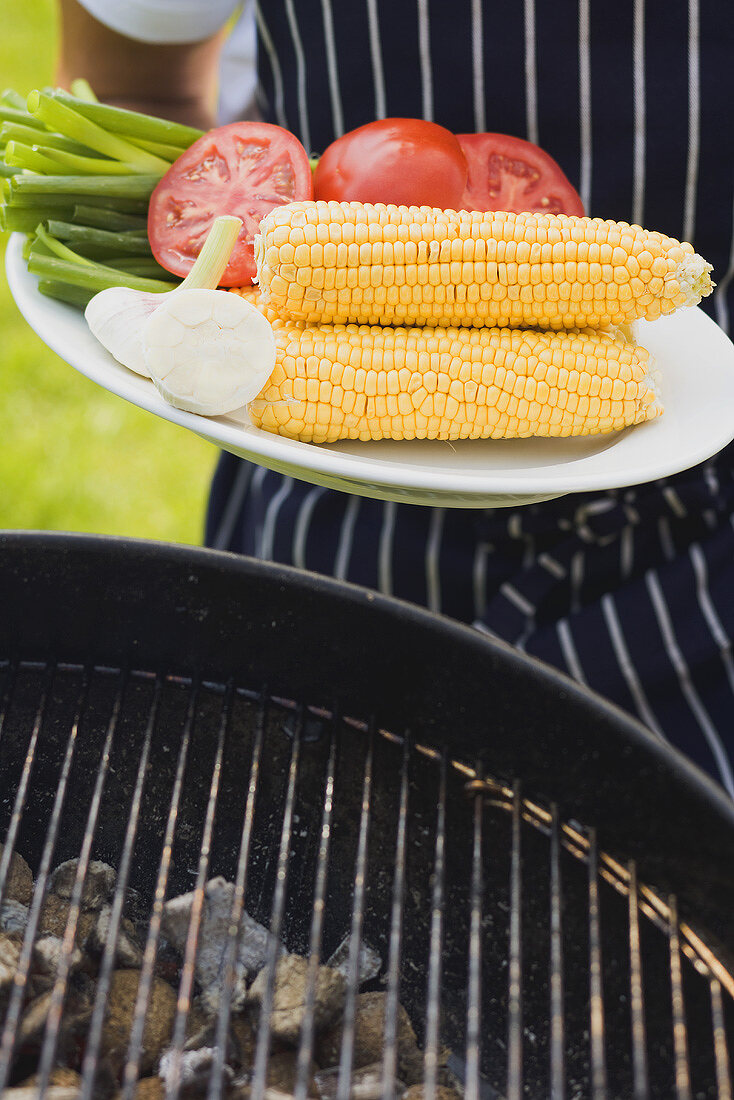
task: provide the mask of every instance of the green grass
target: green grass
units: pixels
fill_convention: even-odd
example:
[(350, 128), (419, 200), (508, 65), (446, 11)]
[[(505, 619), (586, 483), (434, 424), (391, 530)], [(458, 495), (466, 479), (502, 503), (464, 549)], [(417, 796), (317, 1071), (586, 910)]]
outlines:
[[(48, 349), (24, 322), (8, 290), (4, 268), (5, 236), (0, 236), (0, 528), (94, 532), (197, 544), (201, 542), (207, 489), (218, 451), (214, 447), (190, 433), (126, 403), (80, 375)], [(0, 42), (0, 84), (25, 94), (33, 88), (53, 83), (57, 36), (54, 0), (25, 0), (24, 4), (6, 5)]]

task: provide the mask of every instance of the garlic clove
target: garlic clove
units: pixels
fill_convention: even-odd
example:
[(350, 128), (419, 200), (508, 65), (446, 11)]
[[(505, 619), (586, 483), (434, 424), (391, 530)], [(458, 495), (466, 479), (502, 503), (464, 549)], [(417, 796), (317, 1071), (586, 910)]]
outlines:
[(240, 408), (256, 397), (268, 380), (275, 364), (275, 339), (269, 322), (256, 308), (237, 295), (217, 290), (179, 288), (161, 302), (144, 324), (142, 334), (146, 367), (155, 385), (166, 401), (178, 408), (204, 415), (220, 415)]
[(146, 320), (172, 292), (154, 293), (144, 293), (123, 287), (112, 287), (99, 292), (89, 302), (85, 310), (85, 318), (91, 332), (119, 363), (145, 377), (150, 377), (145, 361), (143, 342), (143, 327)]

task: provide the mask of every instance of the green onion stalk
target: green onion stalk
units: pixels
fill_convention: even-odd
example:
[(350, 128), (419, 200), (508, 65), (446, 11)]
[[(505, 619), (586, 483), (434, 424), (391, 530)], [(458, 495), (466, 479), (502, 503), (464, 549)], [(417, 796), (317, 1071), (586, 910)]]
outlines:
[(170, 165), (203, 134), (199, 129), (100, 103), (86, 80), (74, 80), (71, 93), (55, 88), (36, 89), (26, 98), (9, 88), (0, 93), (0, 230), (26, 234), (24, 253), (30, 271), (38, 275), (41, 292), (81, 308), (97, 291), (113, 286), (155, 292), (169, 291), (176, 280), (153, 259), (147, 236), (147, 209), (151, 193)]

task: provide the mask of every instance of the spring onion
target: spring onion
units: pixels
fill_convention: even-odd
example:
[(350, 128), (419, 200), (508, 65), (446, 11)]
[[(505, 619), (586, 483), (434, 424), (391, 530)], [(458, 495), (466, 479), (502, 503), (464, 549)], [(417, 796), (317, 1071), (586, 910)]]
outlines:
[(48, 231), (56, 238), (76, 244), (89, 244), (102, 245), (112, 252), (116, 251), (141, 255), (152, 255), (146, 232), (135, 230), (113, 232), (86, 226), (79, 226), (69, 222), (51, 219), (48, 222)]
[[(29, 125), (9, 122), (3, 122), (0, 128), (0, 145), (6, 145), (8, 141), (15, 140), (32, 146), (39, 145), (43, 148), (50, 148), (63, 149), (69, 152), (84, 155), (89, 155), (93, 152), (82, 144), (57, 133), (47, 131), (41, 132)], [(94, 154), (98, 163), (101, 158), (100, 154)]]
[(109, 199), (125, 198), (148, 200), (158, 180), (157, 176), (144, 175), (122, 176), (118, 177), (93, 175), (67, 176), (15, 175), (11, 181), (11, 202), (17, 194), (50, 195), (58, 194), (75, 195), (92, 195)]
[(147, 140), (172, 144), (185, 150), (202, 135), (202, 131), (192, 127), (121, 108), (99, 103), (86, 102), (59, 89), (50, 89), (49, 94), (57, 102), (74, 110), (78, 113), (111, 133), (121, 134), (130, 139), (140, 138)]
[(156, 293), (170, 291), (173, 278), (153, 260), (147, 236), (147, 213), (150, 194), (169, 167), (202, 133), (194, 128), (99, 103), (86, 80), (72, 82), (72, 95), (55, 87), (32, 91), (27, 99), (10, 88), (0, 93), (0, 229), (28, 234), (23, 253), (30, 271), (40, 276), (45, 294), (82, 306), (98, 291), (116, 286)]
[(38, 118), (50, 129), (58, 130), (93, 149), (115, 160), (132, 163), (138, 170), (163, 175), (169, 166), (168, 162), (145, 151), (140, 149), (118, 135), (110, 133), (69, 106), (44, 93), (34, 90), (28, 95), (28, 112)]
[(86, 204), (76, 204), (70, 219), (76, 224), (114, 231), (130, 229), (137, 229), (147, 233), (146, 224), (147, 219), (141, 215), (126, 213), (105, 207), (96, 207)]
[(129, 275), (97, 263), (89, 265), (82, 262), (83, 257), (79, 257), (77, 262), (66, 261), (54, 256), (44, 255), (32, 247), (28, 259), (28, 270), (42, 278), (58, 281), (62, 281), (97, 292), (103, 289), (125, 287), (136, 290), (158, 292), (170, 291), (171, 283), (161, 280)]

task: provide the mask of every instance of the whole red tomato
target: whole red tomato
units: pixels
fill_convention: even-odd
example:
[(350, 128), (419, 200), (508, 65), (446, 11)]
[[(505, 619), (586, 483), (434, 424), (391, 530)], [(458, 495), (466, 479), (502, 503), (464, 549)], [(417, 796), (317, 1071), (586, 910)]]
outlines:
[(458, 208), (467, 180), (467, 162), (458, 139), (450, 131), (435, 123), (417, 119), (391, 118), (369, 123), (345, 134), (329, 145), (319, 160), (314, 175), (315, 199), (406, 205), (424, 205), (446, 209)]

